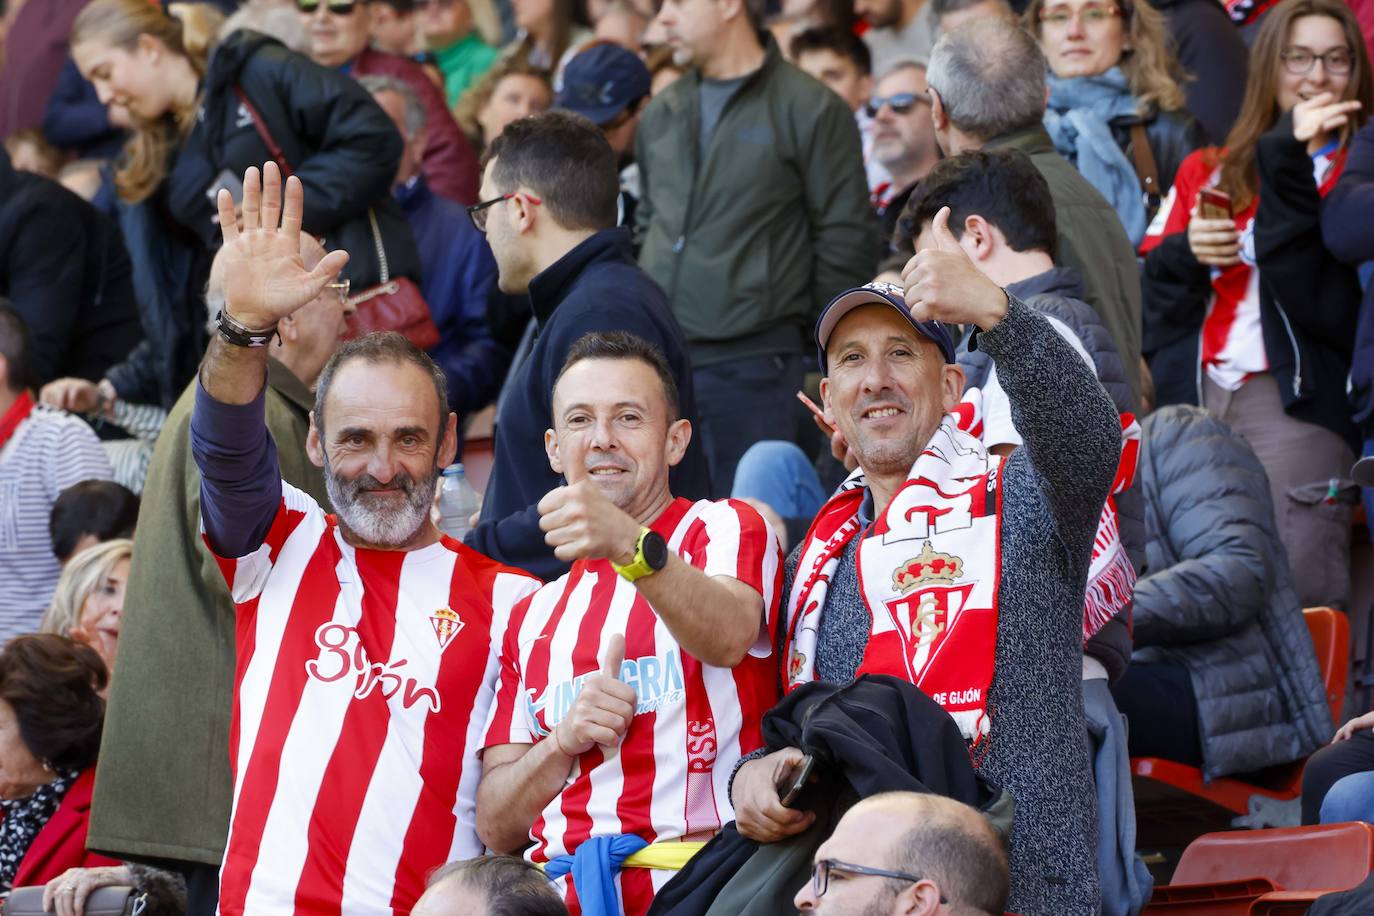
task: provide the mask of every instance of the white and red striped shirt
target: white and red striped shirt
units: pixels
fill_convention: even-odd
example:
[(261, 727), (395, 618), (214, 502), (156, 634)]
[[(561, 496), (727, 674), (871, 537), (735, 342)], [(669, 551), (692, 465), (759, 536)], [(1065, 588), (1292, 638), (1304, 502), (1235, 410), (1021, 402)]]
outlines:
[[(597, 672), (611, 634), (624, 633), (627, 651), (619, 678), (635, 688), (638, 708), (620, 747), (608, 757), (597, 747), (577, 759), (564, 790), (547, 805), (532, 827), (529, 859), (540, 863), (573, 851), (589, 837), (635, 834), (648, 841), (708, 838), (734, 817), (727, 782), (740, 757), (762, 745), (759, 722), (778, 697), (778, 667), (773, 658), (772, 634), (781, 589), (782, 559), (776, 536), (753, 508), (734, 500), (692, 502), (679, 498), (650, 526), (666, 538), (670, 550), (709, 576), (726, 576), (743, 582), (763, 595), (763, 612), (757, 641), (742, 662), (732, 669), (709, 666), (686, 654), (645, 598), (605, 560), (578, 561), (567, 575), (547, 585), (514, 611), (502, 645), (500, 682), (484, 744), (532, 743), (544, 738), (571, 709), (582, 679)], [(625, 913), (643, 913), (656, 887), (640, 868), (621, 883)], [(652, 876), (660, 886), (673, 874), (656, 870)]]
[[(1240, 262), (1226, 268), (1211, 268), (1213, 294), (1202, 325), (1201, 364), (1209, 379), (1225, 390), (1238, 390), (1250, 376), (1269, 370), (1260, 314), (1259, 277), (1255, 259), (1254, 220), (1258, 204), (1257, 194), (1245, 210), (1233, 215), (1240, 238)], [(1179, 165), (1173, 185), (1141, 242), (1142, 255), (1158, 245), (1164, 237), (1187, 230), (1200, 190), (1215, 186), (1220, 176), (1217, 148), (1195, 150)], [(1323, 196), (1333, 187), (1344, 165), (1345, 151), (1330, 148), (1312, 156), (1314, 180)]]
[(282, 501), (264, 545), (247, 557), (218, 561), (237, 606), (236, 698), (229, 740), (235, 788), (231, 823), (221, 875), (221, 914), (406, 914), (421, 894), (427, 872), (447, 861), (483, 852), (475, 831), (475, 791), (481, 773), (477, 753), (494, 692), (500, 637), (515, 605), (538, 587), (538, 579), (494, 562), (450, 539), (410, 552), (357, 549), (344, 542), (334, 521), (308, 495), (284, 483)]

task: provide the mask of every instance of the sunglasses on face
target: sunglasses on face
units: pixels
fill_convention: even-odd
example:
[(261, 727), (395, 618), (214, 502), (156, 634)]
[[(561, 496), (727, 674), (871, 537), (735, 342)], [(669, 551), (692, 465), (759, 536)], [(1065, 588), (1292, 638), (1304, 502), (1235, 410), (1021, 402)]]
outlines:
[(1334, 48), (1321, 54), (1316, 53), (1306, 48), (1294, 47), (1283, 50), (1280, 56), (1283, 61), (1285, 69), (1292, 75), (1304, 75), (1310, 71), (1317, 60), (1321, 61), (1326, 73), (1333, 75), (1346, 75), (1351, 72), (1353, 64), (1353, 53), (1348, 47)]
[[(1097, 26), (1122, 15), (1122, 11), (1117, 6), (1101, 3), (1088, 3), (1076, 9), (1084, 26)], [(1073, 19), (1075, 12), (1074, 8), (1067, 4), (1058, 4), (1041, 8), (1038, 17), (1042, 23), (1059, 26), (1067, 26)]]
[(910, 93), (898, 93), (887, 97), (873, 97), (866, 104), (866, 113), (871, 118), (875, 118), (884, 105), (889, 106), (896, 115), (905, 115), (909, 113), (919, 104), (928, 104), (929, 100), (924, 94)]
[[(324, 6), (329, 13), (342, 16), (351, 15), (358, 4), (359, 0), (329, 0)], [(309, 15), (314, 15), (323, 4), (318, 0), (295, 0), (299, 12)]]

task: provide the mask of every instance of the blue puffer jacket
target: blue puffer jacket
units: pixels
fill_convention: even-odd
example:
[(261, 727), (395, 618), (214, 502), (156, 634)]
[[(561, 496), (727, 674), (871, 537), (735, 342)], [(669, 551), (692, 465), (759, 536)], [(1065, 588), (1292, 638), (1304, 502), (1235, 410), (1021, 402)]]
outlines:
[(1134, 594), (1135, 661), (1180, 663), (1188, 669), (1197, 700), (1204, 775), (1209, 779), (1304, 758), (1331, 738), (1333, 726), (1310, 636), (1290, 581), (1285, 552), (1278, 536), (1266, 474), (1247, 442), (1199, 408), (1177, 405), (1159, 409), (1144, 421), (1138, 480), (1145, 503), (1147, 534), (1146, 565)]

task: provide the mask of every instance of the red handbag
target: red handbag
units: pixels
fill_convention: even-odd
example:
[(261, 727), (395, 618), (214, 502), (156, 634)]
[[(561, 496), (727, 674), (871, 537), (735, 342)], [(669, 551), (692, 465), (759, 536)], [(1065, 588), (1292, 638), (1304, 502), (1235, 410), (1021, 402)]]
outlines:
[[(376, 285), (352, 292), (348, 301), (356, 310), (349, 320), (348, 340), (378, 331), (397, 331), (420, 349), (428, 350), (438, 345), (442, 335), (432, 319), (431, 311), (420, 289), (409, 277), (390, 277), (388, 260), (374, 210), (369, 207), (367, 214), (374, 241), (381, 282)], [(264, 121), (240, 86), (235, 85), (235, 91), (254, 124), (257, 131), (285, 177), (293, 173), (280, 147), (271, 136)]]

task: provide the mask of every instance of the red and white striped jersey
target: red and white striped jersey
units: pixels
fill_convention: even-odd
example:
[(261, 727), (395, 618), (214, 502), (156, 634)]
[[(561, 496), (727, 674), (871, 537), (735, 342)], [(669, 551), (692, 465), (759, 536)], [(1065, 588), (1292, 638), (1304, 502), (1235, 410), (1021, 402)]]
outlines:
[[(619, 748), (607, 757), (597, 747), (578, 758), (565, 789), (547, 805), (531, 830), (530, 858), (539, 863), (573, 851), (589, 837), (633, 833), (649, 841), (706, 838), (734, 817), (726, 788), (739, 757), (761, 746), (761, 715), (776, 702), (779, 676), (772, 643), (782, 576), (781, 552), (775, 535), (753, 508), (734, 500), (692, 502), (679, 498), (650, 526), (666, 538), (670, 550), (707, 575), (733, 577), (758, 591), (764, 599), (757, 643), (733, 670), (705, 665), (683, 650), (645, 598), (605, 560), (578, 561), (567, 575), (545, 586), (515, 610), (502, 645), (500, 685), (484, 744), (532, 743), (545, 738), (570, 709), (584, 678), (597, 672), (611, 634), (624, 633), (627, 652), (619, 678), (637, 690), (637, 712)], [(642, 911), (626, 895), (625, 912)]]
[(247, 557), (218, 561), (236, 604), (236, 693), (230, 740), (234, 787), (231, 823), (221, 874), (221, 914), (407, 914), (422, 891), (427, 872), (448, 861), (482, 853), (475, 829), (475, 791), (481, 773), (477, 754), (494, 693), (500, 638), (513, 608), (540, 584), (525, 572), (502, 566), (450, 539), (410, 552), (356, 549), (345, 542), (334, 521), (308, 495), (283, 483), (283, 498), (264, 545)]
[[(1260, 315), (1259, 276), (1255, 261), (1254, 221), (1259, 199), (1255, 197), (1246, 209), (1233, 215), (1241, 243), (1240, 262), (1225, 268), (1211, 268), (1213, 295), (1202, 324), (1201, 366), (1213, 382), (1226, 390), (1238, 390), (1251, 375), (1269, 370)], [(1179, 165), (1174, 184), (1152, 222), (1141, 245), (1142, 255), (1158, 245), (1165, 236), (1186, 231), (1199, 193), (1204, 187), (1214, 187), (1219, 179), (1218, 150), (1211, 148), (1194, 151)], [(1336, 184), (1346, 155), (1332, 146), (1312, 156), (1314, 178), (1323, 196)]]

